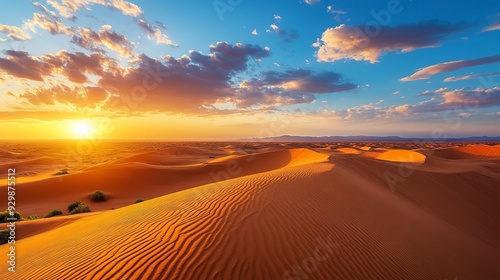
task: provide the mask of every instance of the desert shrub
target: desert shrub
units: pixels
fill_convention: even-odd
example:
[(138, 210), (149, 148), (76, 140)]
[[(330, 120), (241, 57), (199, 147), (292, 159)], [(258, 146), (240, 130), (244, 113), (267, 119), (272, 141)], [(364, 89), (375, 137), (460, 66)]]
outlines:
[(12, 222), (12, 220), (9, 221), (8, 219), (11, 218), (17, 218), (17, 221), (21, 221), (24, 220), (24, 219), (20, 213), (16, 211), (13, 211), (14, 215), (12, 216), (11, 216), (9, 211), (7, 210), (3, 211), (5, 212), (0, 212), (0, 223)]
[(60, 215), (64, 214), (59, 210), (52, 210), (49, 214), (45, 216), (47, 218), (59, 215)]
[(81, 204), (83, 204), (83, 202), (79, 201), (75, 201), (77, 202), (70, 203), (67, 208), (68, 212), (70, 212), (80, 205)]
[(89, 212), (91, 211), (89, 207), (89, 206), (82, 202), (80, 202), (77, 206), (70, 211), (70, 214), (74, 214), (81, 213)]
[(145, 201), (141, 199), (137, 199), (135, 202), (135, 203), (139, 203)]
[(107, 196), (101, 191), (99, 190), (95, 192), (91, 195), (91, 201), (96, 202), (106, 201), (108, 199)]
[(0, 245), (8, 243), (8, 239), (10, 235), (10, 230), (6, 229), (4, 230), (0, 230)]
[(35, 214), (36, 215), (31, 215), (26, 218), (26, 220), (34, 220), (42, 218), (41, 217)]
[(57, 175), (63, 175), (68, 174), (68, 169), (62, 169), (55, 174)]

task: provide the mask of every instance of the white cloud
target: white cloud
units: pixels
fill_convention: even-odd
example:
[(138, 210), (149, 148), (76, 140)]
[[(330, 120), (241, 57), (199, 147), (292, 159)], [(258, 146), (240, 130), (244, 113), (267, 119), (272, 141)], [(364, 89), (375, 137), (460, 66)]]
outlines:
[(258, 33), (256, 29), (252, 29), (254, 30), (250, 33), (253, 35), (258, 35)]
[(319, 3), (321, 1), (319, 0), (305, 0), (305, 4), (306, 3), (310, 5), (311, 5), (315, 3)]
[(347, 14), (347, 12), (342, 10), (335, 9), (334, 10), (332, 6), (328, 6), (327, 8), (327, 12), (329, 13), (336, 14)]

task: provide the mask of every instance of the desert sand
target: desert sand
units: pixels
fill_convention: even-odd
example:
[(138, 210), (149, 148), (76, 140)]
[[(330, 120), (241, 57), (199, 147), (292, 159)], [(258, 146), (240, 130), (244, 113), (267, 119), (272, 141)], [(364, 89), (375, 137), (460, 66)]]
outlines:
[[(77, 152), (74, 143), (16, 144), (3, 143), (0, 147), (0, 201), (6, 201), (6, 169), (15, 167), (17, 171), (16, 210), (26, 217), (34, 214), (43, 216), (56, 208), (66, 215), (16, 223), (16, 273), (8, 272), (6, 262), (0, 273), (1, 279), (327, 279), (500, 279), (500, 145), (468, 144), (415, 146), (411, 144), (363, 143), (103, 143), (93, 146), (83, 154)], [(78, 200), (88, 203), (93, 212), (68, 216), (66, 208), (69, 203)], [(90, 202), (90, 194), (99, 189), (110, 196), (107, 202)], [(9, 244), (0, 245), (3, 257), (9, 252)], [(65, 167), (69, 174), (54, 175)]]

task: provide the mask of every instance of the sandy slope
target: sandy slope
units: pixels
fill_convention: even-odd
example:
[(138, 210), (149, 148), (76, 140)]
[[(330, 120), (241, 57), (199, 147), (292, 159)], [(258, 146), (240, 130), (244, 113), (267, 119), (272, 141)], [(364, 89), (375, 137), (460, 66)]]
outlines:
[[(19, 266), (15, 275), (0, 270), (0, 279), (456, 279), (497, 279), (500, 273), (497, 261), (500, 257), (500, 192), (498, 186), (500, 174), (495, 172), (496, 161), (479, 161), (472, 159), (467, 164), (476, 166), (474, 171), (458, 171), (454, 173), (441, 173), (435, 169), (440, 164), (452, 160), (429, 154), (424, 163), (380, 161), (369, 156), (337, 153), (330, 157), (305, 149), (293, 149), (244, 156), (230, 157), (199, 167), (178, 167), (179, 176), (197, 176), (196, 168), (210, 168), (218, 172), (234, 170), (228, 180), (182, 190), (140, 203), (90, 216), (19, 241), (17, 247)], [(148, 178), (142, 189), (164, 182), (171, 170), (164, 167), (138, 163), (134, 161), (95, 169), (109, 175), (112, 168), (128, 173), (137, 168)], [(386, 181), (388, 172), (402, 178), (391, 189)], [(5, 245), (0, 247), (3, 253), (7, 250)], [(155, 177), (157, 171), (164, 175)]]
[[(42, 217), (54, 209), (64, 211), (69, 203), (80, 200), (90, 205), (93, 211), (107, 210), (132, 204), (138, 199), (147, 199), (201, 185), (228, 179), (267, 171), (283, 167), (306, 156), (294, 157), (295, 153), (300, 154), (301, 148), (294, 151), (283, 150), (246, 155), (235, 155), (219, 160), (213, 160), (207, 155), (216, 153), (210, 152), (200, 153), (200, 149), (175, 147), (159, 151), (143, 153), (106, 164), (88, 168), (85, 171), (61, 176), (46, 176), (41, 179), (32, 181), (25, 181), (17, 186), (16, 196), (18, 200), (23, 201), (16, 209), (25, 216), (36, 214)], [(97, 190), (102, 190), (111, 197), (107, 203), (94, 203), (90, 201), (90, 195)], [(0, 192), (0, 201), (7, 201), (7, 192)]]

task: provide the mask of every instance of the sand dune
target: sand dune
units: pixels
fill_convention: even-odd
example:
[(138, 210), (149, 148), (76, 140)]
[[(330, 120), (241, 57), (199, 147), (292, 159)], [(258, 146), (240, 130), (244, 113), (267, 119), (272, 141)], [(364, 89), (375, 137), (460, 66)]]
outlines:
[[(500, 172), (496, 159), (470, 160), (466, 163), (442, 157), (438, 154), (423, 154), (407, 150), (368, 152), (345, 154), (341, 152), (319, 153), (303, 147), (244, 155), (223, 155), (199, 164), (163, 166), (162, 152), (142, 153), (134, 158), (92, 168), (81, 173), (64, 176), (64, 182), (73, 189), (60, 196), (70, 198), (73, 192), (86, 192), (85, 184), (107, 180), (116, 199), (134, 198), (140, 194), (150, 194), (152, 199), (109, 211), (82, 216), (59, 217), (44, 220), (18, 223), (32, 233), (17, 242), (17, 252), (20, 263), (15, 276), (6, 270), (0, 271), (0, 279), (342, 279), (496, 279), (500, 272), (497, 262), (500, 257), (500, 191), (498, 187)], [(38, 196), (43, 197), (42, 187), (47, 192), (64, 190), (59, 185), (48, 191), (52, 180), (48, 179), (19, 186), (20, 190), (28, 187)], [(379, 160), (364, 153), (383, 155), (387, 160)], [(396, 176), (395, 185), (390, 186), (387, 175)], [(457, 169), (453, 172), (443, 172), (446, 168)], [(7, 252), (7, 245), (1, 245), (2, 252)], [(34, 205), (45, 204), (32, 199)], [(153, 164), (151, 159), (161, 159)]]
[(444, 158), (453, 159), (465, 159), (496, 158), (500, 158), (500, 145), (493, 146), (483, 145), (472, 145), (470, 146), (457, 147), (451, 148), (447, 148), (435, 150), (431, 151), (436, 155)]
[[(95, 211), (107, 210), (132, 204), (138, 199), (148, 199), (200, 185), (281, 168), (290, 165), (304, 164), (316, 160), (327, 160), (326, 156), (307, 149), (297, 149), (258, 153), (250, 155), (222, 157), (211, 162), (209, 156), (193, 157), (190, 164), (186, 164), (184, 156), (176, 157), (171, 156), (172, 148), (165, 151), (158, 151), (142, 153), (134, 156), (118, 160), (107, 165), (91, 167), (82, 172), (60, 176), (45, 176), (41, 180), (27, 181), (17, 187), (17, 199), (24, 201), (17, 208), (24, 216), (35, 215), (43, 216), (53, 209), (64, 210), (71, 201), (82, 201), (90, 205), (91, 209)], [(110, 196), (109, 202), (104, 203), (90, 202), (90, 195), (97, 190), (101, 190)], [(0, 192), (0, 200), (7, 200), (7, 192)], [(175, 149), (174, 152), (187, 150), (191, 155), (193, 150), (189, 149)]]
[(483, 145), (469, 145), (471, 146), (459, 147), (453, 149), (455, 150), (464, 153), (474, 155), (488, 157), (500, 157), (500, 145), (493, 146)]
[(337, 148), (339, 149), (335, 149), (338, 151), (345, 154), (360, 154), (361, 152), (360, 150), (352, 148)]
[(425, 162), (426, 156), (418, 152), (407, 150), (391, 150), (384, 152), (377, 156), (376, 159), (387, 161), (396, 162), (402, 162), (421, 163)]

